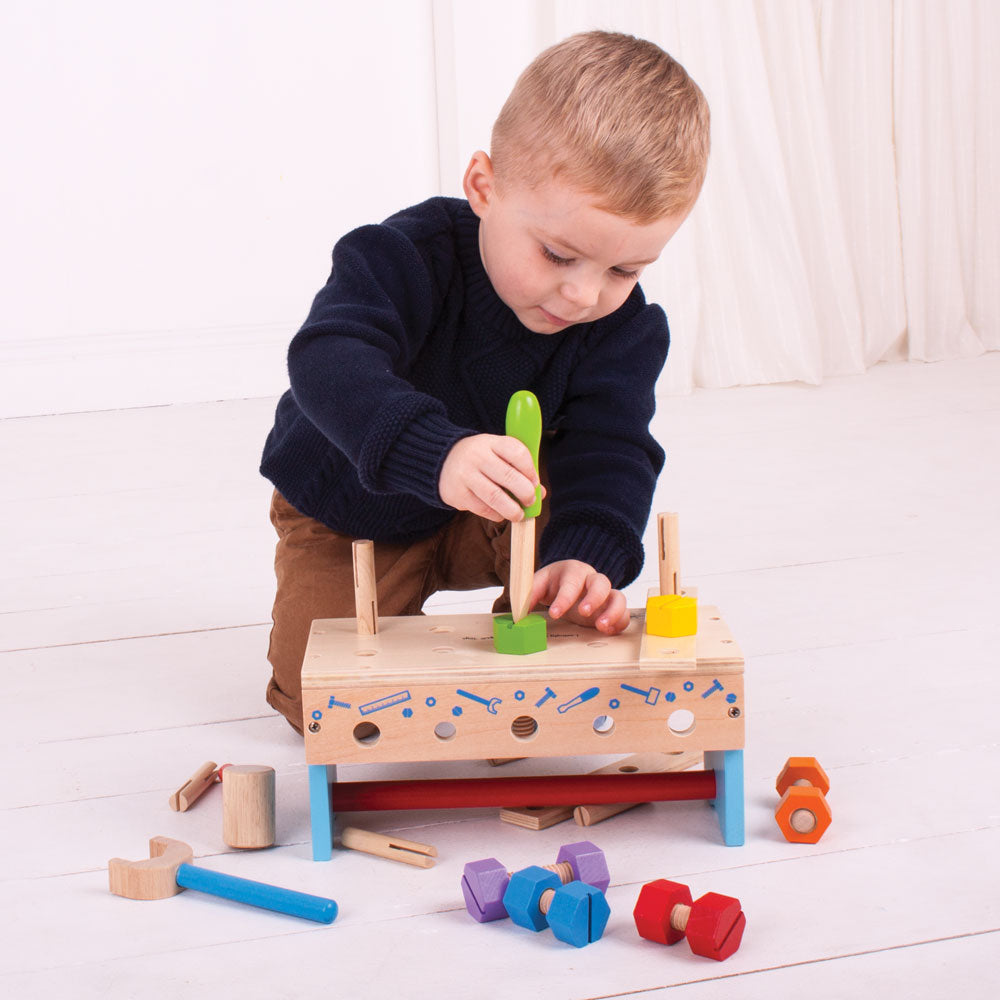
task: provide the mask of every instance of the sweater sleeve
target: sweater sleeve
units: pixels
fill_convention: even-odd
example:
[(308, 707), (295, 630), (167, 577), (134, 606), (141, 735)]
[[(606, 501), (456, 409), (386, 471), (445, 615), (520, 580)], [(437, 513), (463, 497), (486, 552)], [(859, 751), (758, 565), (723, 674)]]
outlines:
[(582, 346), (546, 457), (552, 496), (550, 519), (540, 543), (540, 564), (573, 558), (585, 561), (609, 577), (614, 587), (623, 587), (637, 577), (643, 565), (642, 537), (649, 515), (656, 480), (664, 463), (664, 453), (648, 430), (655, 408), (655, 385), (668, 351), (669, 335), (665, 314), (658, 306), (645, 306), (623, 325), (594, 335)]
[(444, 507), (438, 491), (440, 468), (453, 443), (472, 432), (452, 424), (441, 401), (417, 390), (405, 377), (434, 320), (440, 292), (426, 256), (399, 230), (384, 225), (363, 227), (348, 234), (334, 248), (331, 278), (317, 295), (304, 325), (289, 344), (288, 362), (291, 393), (303, 413), (356, 467), (362, 486), (375, 493), (409, 493), (434, 506)]

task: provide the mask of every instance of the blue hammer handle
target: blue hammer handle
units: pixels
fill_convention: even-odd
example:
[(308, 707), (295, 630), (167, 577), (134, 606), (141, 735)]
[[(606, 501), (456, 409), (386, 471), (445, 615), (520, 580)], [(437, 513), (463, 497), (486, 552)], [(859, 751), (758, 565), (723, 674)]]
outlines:
[(338, 906), (334, 900), (245, 879), (183, 863), (177, 867), (176, 882), (180, 886), (255, 906), (327, 924), (331, 923), (337, 916)]

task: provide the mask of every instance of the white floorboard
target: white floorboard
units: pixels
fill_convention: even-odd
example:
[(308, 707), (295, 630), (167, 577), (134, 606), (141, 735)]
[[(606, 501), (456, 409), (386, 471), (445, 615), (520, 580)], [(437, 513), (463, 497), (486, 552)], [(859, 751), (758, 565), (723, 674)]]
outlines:
[[(0, 421), (0, 456), (7, 485), (0, 507), (6, 528), (0, 571), (0, 747), (7, 761), (0, 828), (0, 993), (12, 997), (335, 997), (545, 995), (548, 1000), (618, 997), (752, 998), (876, 996), (993, 998), (1000, 950), (1000, 723), (1000, 615), (1000, 353), (960, 362), (888, 365), (817, 387), (775, 386), (696, 393), (662, 400), (654, 428), (669, 454), (653, 509), (680, 511), (683, 579), (724, 612), (747, 657), (746, 847), (723, 848), (712, 810), (700, 802), (646, 805), (585, 831), (570, 822), (536, 834), (498, 822), (494, 810), (370, 813), (346, 821), (437, 845), (439, 864), (426, 872), (344, 851), (326, 865), (311, 862), (306, 775), (300, 739), (263, 702), (273, 543), (267, 512), (269, 487), (255, 471), (275, 400), (248, 400)], [(605, 849), (612, 870), (611, 921), (604, 939), (580, 951), (504, 923), (479, 926), (464, 912), (458, 883), (465, 861), (495, 854), (514, 868), (549, 858), (561, 844), (588, 836)], [(107, 859), (143, 856), (154, 833), (183, 838), (205, 867), (337, 898), (341, 916), (327, 928), (190, 893), (140, 904), (107, 893)], [(661, 876), (741, 898), (749, 922), (742, 949), (723, 964), (642, 942), (630, 914), (641, 884)], [(168, 810), (166, 797), (205, 759), (274, 765), (278, 774), (278, 847), (263, 852), (233, 853), (221, 840), (221, 796), (215, 788), (184, 815)], [(775, 775), (790, 754), (818, 755), (830, 775), (834, 824), (817, 846), (787, 845), (773, 822)], [(477, 762), (343, 768), (343, 778), (495, 773)], [(437, 595), (427, 610), (486, 610), (494, 592)], [(657, 576), (653, 558), (628, 594), (638, 605)], [(504, 773), (541, 773), (548, 762), (524, 760)], [(560, 761), (561, 769), (586, 771), (607, 758)]]

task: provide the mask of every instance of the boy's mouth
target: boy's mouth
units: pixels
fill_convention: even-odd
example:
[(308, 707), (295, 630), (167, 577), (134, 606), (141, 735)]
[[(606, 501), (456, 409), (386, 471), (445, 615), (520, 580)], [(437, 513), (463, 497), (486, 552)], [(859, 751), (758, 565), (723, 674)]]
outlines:
[(545, 308), (538, 306), (539, 309), (545, 320), (551, 324), (562, 327), (571, 325), (571, 322), (563, 319), (549, 312)]

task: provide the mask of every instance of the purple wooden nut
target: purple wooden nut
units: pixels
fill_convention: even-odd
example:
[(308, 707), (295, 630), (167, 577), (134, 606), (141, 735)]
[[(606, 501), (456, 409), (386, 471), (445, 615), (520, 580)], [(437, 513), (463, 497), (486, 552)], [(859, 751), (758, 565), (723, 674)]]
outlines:
[(604, 853), (593, 843), (587, 840), (561, 846), (556, 863), (570, 862), (576, 880), (586, 883), (600, 889), (603, 894), (607, 891), (610, 881), (610, 876)]
[(506, 918), (508, 915), (502, 899), (509, 883), (509, 877), (506, 867), (493, 857), (467, 863), (464, 868), (461, 886), (468, 911), (478, 922), (487, 922)]

